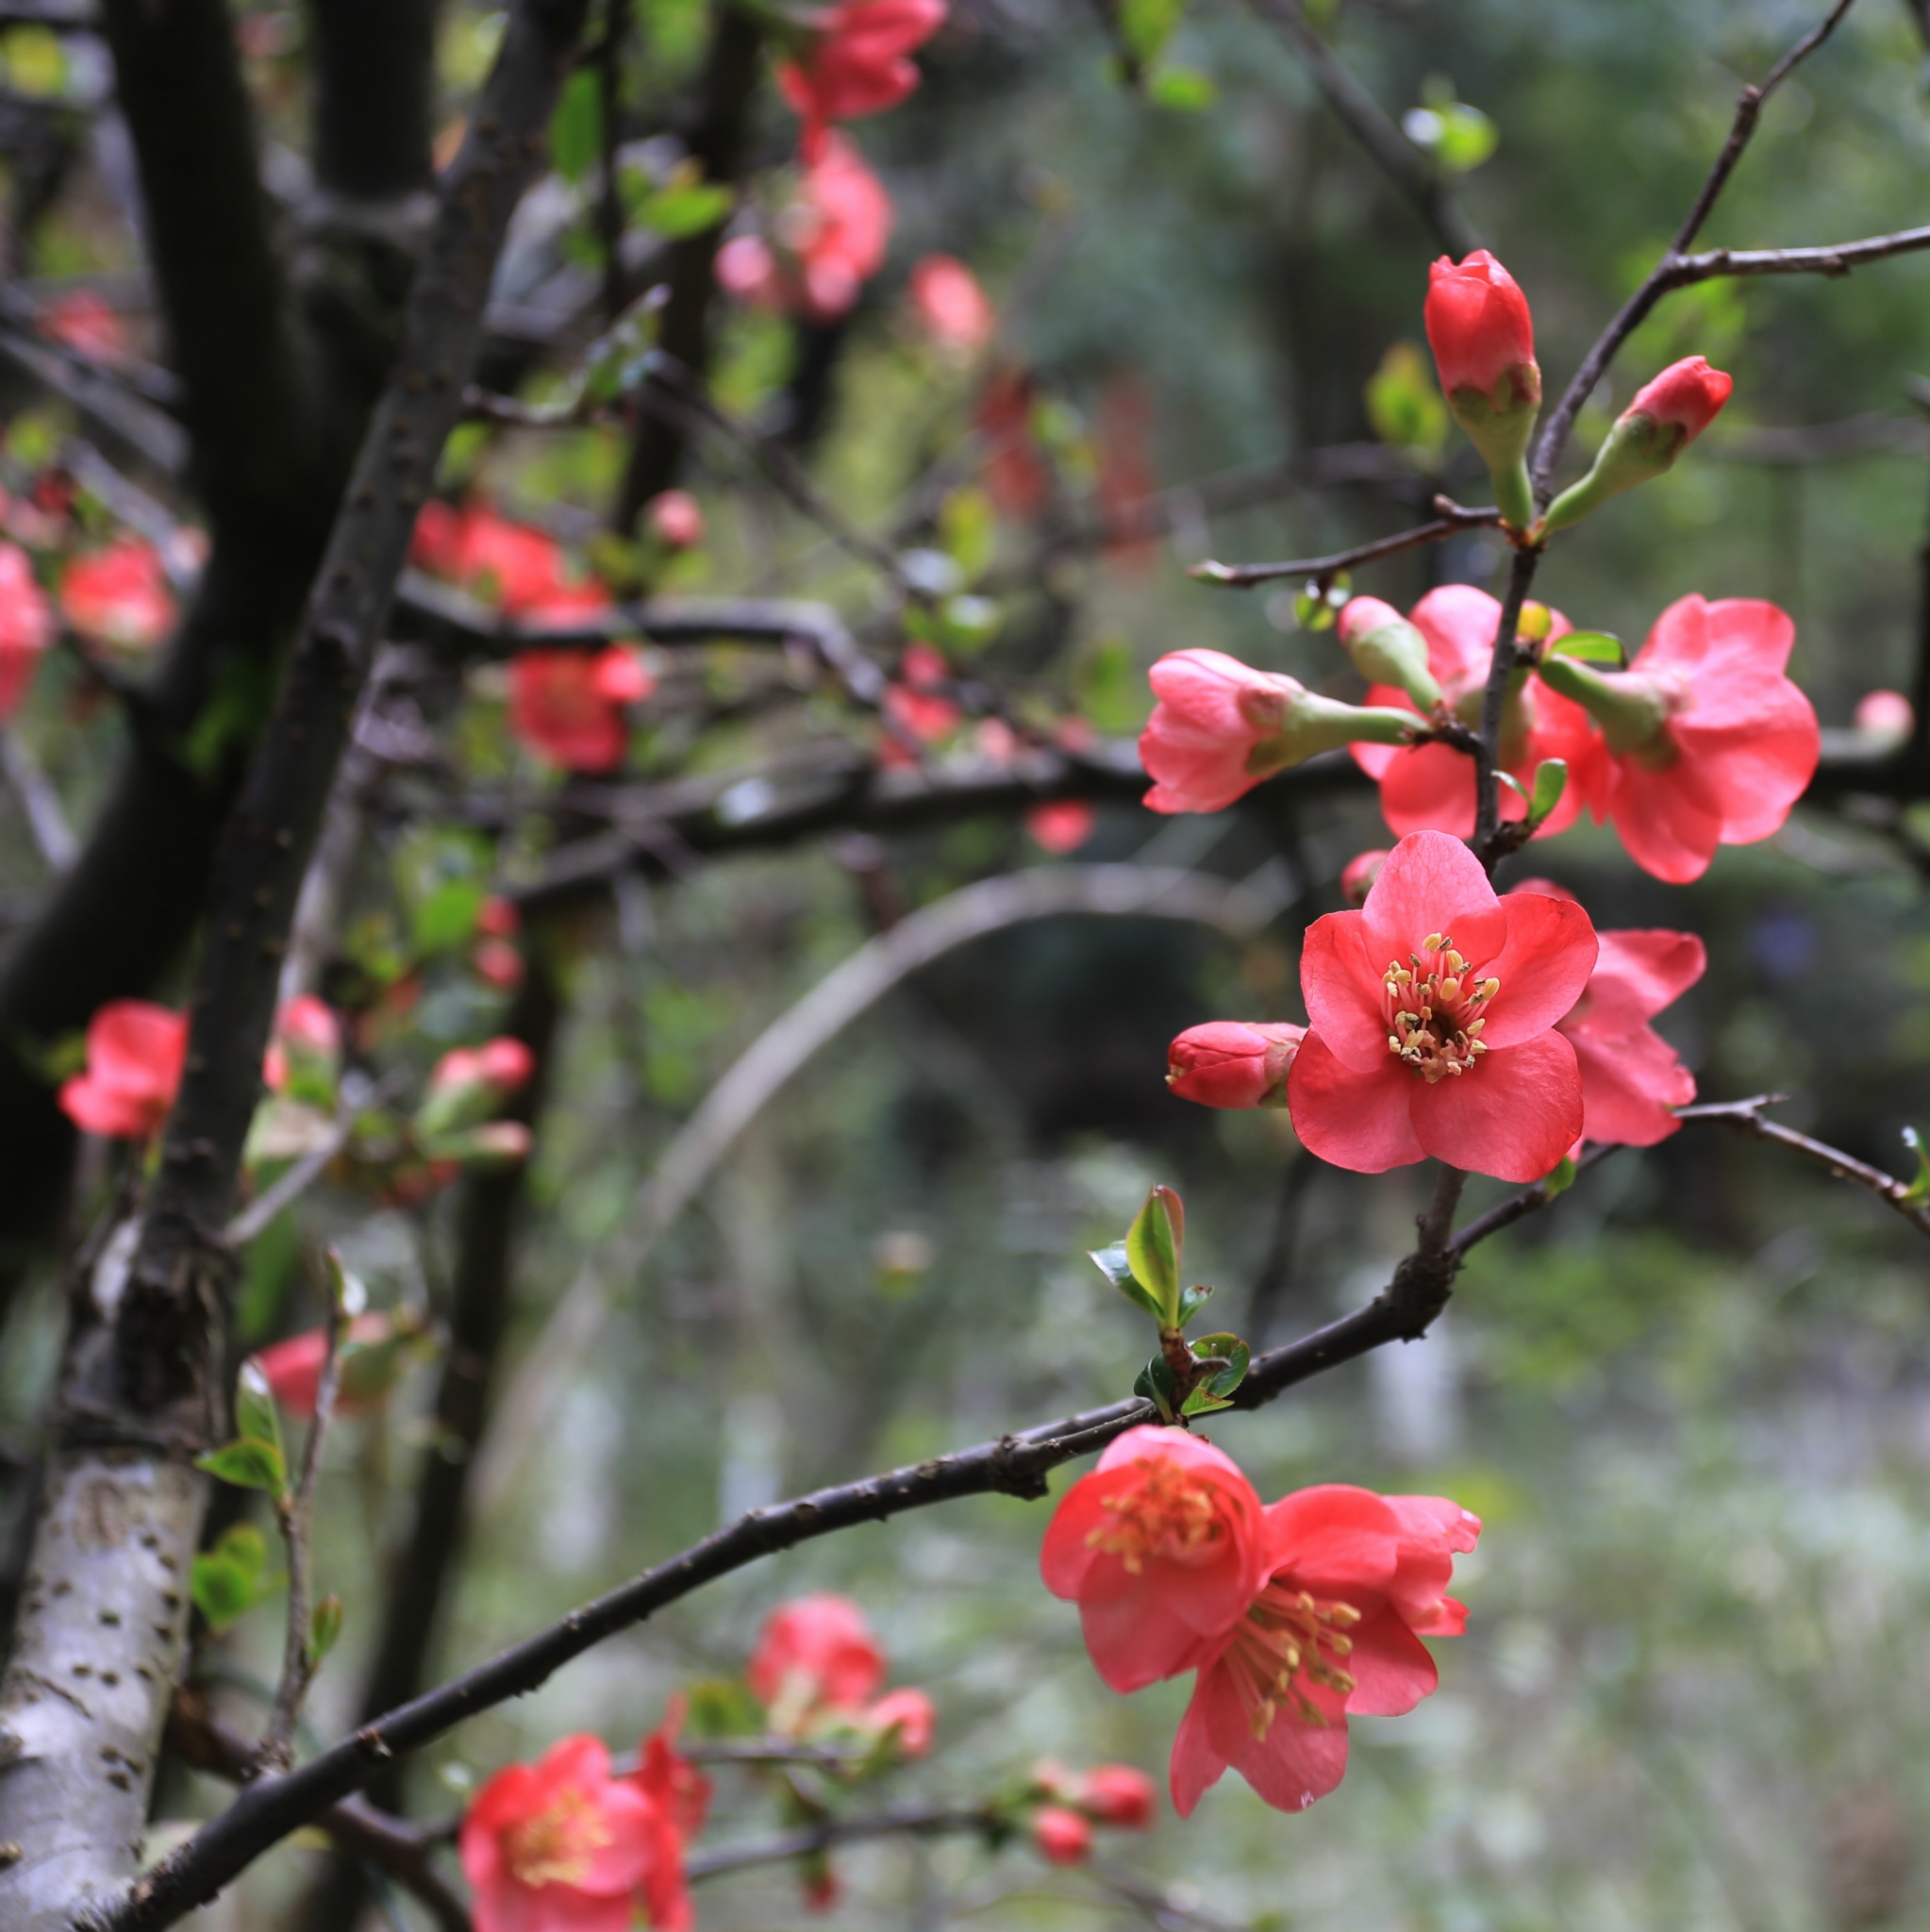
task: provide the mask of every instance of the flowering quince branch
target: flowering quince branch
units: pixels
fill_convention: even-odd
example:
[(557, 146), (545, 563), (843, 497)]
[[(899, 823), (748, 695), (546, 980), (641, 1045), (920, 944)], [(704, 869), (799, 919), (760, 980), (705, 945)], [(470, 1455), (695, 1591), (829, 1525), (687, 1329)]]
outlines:
[(1497, 526), (1504, 522), (1499, 508), (1467, 508), (1439, 496), (1434, 506), (1440, 514), (1431, 523), (1323, 557), (1258, 564), (1227, 564), (1210, 559), (1190, 567), (1189, 575), (1198, 579), (1237, 588), (1246, 588), (1285, 577), (1303, 577), (1321, 584), (1354, 567), (1442, 541), (1470, 528)]

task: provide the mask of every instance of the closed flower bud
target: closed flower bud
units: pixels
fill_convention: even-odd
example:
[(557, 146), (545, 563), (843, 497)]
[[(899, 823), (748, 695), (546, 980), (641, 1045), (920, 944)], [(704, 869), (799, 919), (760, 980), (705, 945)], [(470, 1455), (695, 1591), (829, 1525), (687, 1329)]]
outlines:
[(1032, 1833), (1038, 1852), (1050, 1862), (1061, 1865), (1082, 1864), (1090, 1854), (1093, 1836), (1091, 1822), (1081, 1813), (1060, 1806), (1049, 1805), (1040, 1808), (1032, 1819)]
[(1355, 597), (1343, 608), (1339, 620), (1338, 635), (1356, 668), (1370, 683), (1393, 686), (1405, 691), (1423, 712), (1441, 702), (1442, 691), (1429, 669), (1428, 642), (1419, 629), (1389, 605), (1372, 597)]
[(1552, 531), (1572, 524), (1618, 492), (1665, 474), (1692, 441), (1700, 435), (1725, 404), (1733, 389), (1733, 378), (1698, 356), (1683, 359), (1666, 369), (1640, 391), (1612, 426), (1588, 475), (1556, 497), (1546, 515), (1545, 527)]
[(1432, 265), (1424, 318), (1442, 389), (1456, 422), (1475, 444), (1489, 468), (1498, 507), (1508, 525), (1525, 529), (1532, 520), (1533, 505), (1524, 459), (1541, 397), (1540, 375), (1534, 355), (1532, 317), (1524, 294), (1505, 268), (1487, 250), (1475, 250), (1457, 265), (1443, 257)]
[(1156, 1790), (1153, 1778), (1135, 1767), (1118, 1764), (1102, 1764), (1088, 1772), (1079, 1784), (1078, 1804), (1086, 1814), (1097, 1822), (1122, 1829), (1143, 1830), (1151, 1827), (1156, 1810)]
[(1231, 1108), (1286, 1106), (1286, 1077), (1306, 1029), (1290, 1024), (1212, 1022), (1187, 1030), (1171, 1042), (1167, 1083), (1176, 1096), (1214, 1108)]
[(649, 529), (661, 542), (674, 549), (690, 549), (703, 542), (705, 532), (705, 521), (701, 506), (688, 491), (674, 489), (662, 491), (646, 503), (643, 515)]

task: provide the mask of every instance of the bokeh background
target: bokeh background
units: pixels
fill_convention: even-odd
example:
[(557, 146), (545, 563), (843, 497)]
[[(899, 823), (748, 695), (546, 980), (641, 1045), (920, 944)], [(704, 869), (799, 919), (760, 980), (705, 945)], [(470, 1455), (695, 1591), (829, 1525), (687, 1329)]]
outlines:
[[(1198, 1812), (1102, 1856), (1220, 1925), (1337, 1932), (1683, 1926), (1805, 1932), (1922, 1924), (1930, 1794), (1930, 1323), (1920, 1239), (1877, 1204), (1770, 1151), (1695, 1126), (1652, 1152), (1613, 1155), (1544, 1214), (1477, 1250), (1435, 1332), (1211, 1427), (1269, 1494), (1328, 1479), (1453, 1495), (1488, 1521), (1438, 1694), (1409, 1719), (1358, 1722), (1346, 1784), (1306, 1816), (1278, 1816), (1230, 1777)], [(1209, 1015), (1298, 1019), (1298, 939), (1355, 851), (1385, 841), (1370, 793), (1268, 789), (1222, 819), (1165, 821), (1108, 804), (1081, 857), (1181, 864), (1256, 884), (1278, 910), (1249, 942), (1150, 920), (1050, 920), (962, 949), (865, 1014), (774, 1100), (636, 1277), (472, 1544), (441, 1659), (472, 1661), (750, 1507), (1125, 1393), (1147, 1340), (1082, 1253), (1119, 1236), (1152, 1180), (1183, 1190), (1192, 1272), (1256, 1347), (1289, 1339), (1371, 1296), (1406, 1242), (1423, 1182), (1319, 1169), (1279, 1114), (1209, 1115), (1164, 1093), (1166, 1041)], [(845, 325), (816, 331), (747, 311), (723, 317), (713, 378), (732, 408), (787, 429), (842, 511), (869, 526), (970, 429), (971, 382), (920, 351), (904, 320), (905, 272), (931, 248), (966, 258), (1007, 311), (1050, 490), (1033, 515), (1003, 515), (968, 474), (920, 537), (1000, 606), (973, 675), (1074, 702), (1104, 735), (1138, 730), (1154, 657), (1206, 645), (1354, 696), (1333, 635), (1299, 627), (1291, 593), (1197, 584), (1191, 562), (1310, 554), (1399, 526), (1440, 485), (1480, 500), (1465, 447), (1421, 411), (1414, 447), (1367, 394), (1390, 348), (1415, 343), (1434, 236), (1331, 113), (1275, 24), (1231, 0), (1199, 0), (1173, 33), (1158, 87), (1123, 82), (1103, 9), (1066, 0), (956, 0), (911, 102), (855, 132), (899, 208), (889, 263)], [(1929, 362), (1930, 262), (1907, 258), (1841, 280), (1718, 282), (1671, 298), (1628, 346), (1581, 422), (1584, 450), (1650, 373), (1697, 351), (1736, 375), (1735, 402), (1689, 459), (1559, 545), (1540, 587), (1574, 622), (1637, 641), (1674, 596), (1768, 595), (1797, 618), (1796, 675), (1831, 727), (1872, 687), (1909, 687), (1923, 625), (1926, 437), (1910, 379)], [(1817, 17), (1813, 0), (1329, 0), (1315, 24), (1391, 115), (1462, 103), (1495, 138), (1452, 192), (1529, 293), (1551, 391), (1674, 230), (1726, 129), (1737, 91)], [(1012, 820), (707, 862), (582, 913), (562, 963), (570, 1008), (535, 1160), (507, 1361), (521, 1359), (584, 1258), (619, 1225), (674, 1128), (741, 1048), (875, 929), (881, 892), (906, 907), (1046, 856)], [(940, 1749), (901, 1789), (969, 1799), (1040, 1757), (1162, 1767), (1185, 1687), (1111, 1696), (1034, 1567), (1046, 1507), (1004, 1500), (948, 1507), (774, 1559), (711, 1589), (424, 1754), (416, 1801), (444, 1811), (499, 1764), (583, 1727), (629, 1747), (681, 1685), (739, 1671), (768, 1607), (807, 1588), (849, 1591), (940, 1710)], [(1710, 1099), (1782, 1091), (1782, 1118), (1902, 1173), (1904, 1126), (1930, 1123), (1930, 824), (1848, 802), (1670, 890), (1634, 872), (1609, 834), (1581, 829), (1514, 863), (1580, 891), (1602, 925), (1677, 925), (1707, 939), (1709, 975), (1663, 1023)], [(1705, 242), (1814, 244), (1922, 222), (1930, 163), (1923, 22), (1896, 0), (1867, 0), (1775, 99)], [(840, 1852), (843, 1924), (1096, 1928), (1139, 1909), (1099, 1878), (951, 1842)], [(346, 1724), (424, 1434), (424, 1374), (330, 1446), (319, 1566), (349, 1613), (311, 1713), (320, 1737)], [(484, 678), (443, 715), (449, 762), (394, 798), (366, 841), (352, 918), (400, 924), (424, 874), (514, 872), (519, 853), (456, 825), (465, 791), (530, 786)], [(248, 1307), (258, 1340), (317, 1319), (298, 1237), (334, 1238), (379, 1304), (438, 1308), (453, 1269), (449, 1201), (389, 1210), (324, 1188), (255, 1257)], [(706, 449), (689, 473), (713, 535), (672, 588), (820, 595), (872, 622), (872, 584), (728, 452)], [(142, 267), (109, 133), (86, 136), (58, 198), (11, 246), (29, 291), (102, 286), (139, 325)], [(594, 553), (624, 445), (614, 430), (461, 438), (449, 472)], [(1068, 538), (1094, 501), (1378, 442), (1379, 482), (1287, 490), (1234, 511), (1182, 495), (1146, 542), (1105, 550)], [(632, 88), (639, 140), (675, 133), (708, 29), (695, 0), (640, 0)], [(632, 761), (650, 775), (740, 770), (842, 724), (804, 708), (692, 735), (645, 722)], [(118, 725), (76, 705), (55, 667), (20, 725), (77, 822), (100, 792)], [(303, 152), (302, 16), (254, 7), (241, 13), (273, 169)], [(28, 1451), (58, 1349), (60, 1298), (51, 1276), (17, 1304), (0, 1345), (0, 1424)], [(8, 111), (81, 114), (85, 47), (0, 33)], [(269, 1858), (204, 1920), (226, 1932), (288, 1924), (323, 1854), (298, 1843)], [(1495, 582), (1502, 551), (1485, 535), (1363, 572), (1358, 586), (1404, 606), (1436, 581)], [(489, 1017), (479, 990), (436, 972), (387, 1061), (424, 1064)], [(702, 1890), (706, 1932), (800, 1924), (795, 1877), (781, 1869)], [(459, 123), (501, 16), (451, 5), (442, 28), (447, 124)], [(204, 1653), (239, 1704), (274, 1673), (280, 1632), (264, 1608)], [(45, 875), (11, 797), (0, 799), (0, 908), (29, 918)], [(5, 460), (20, 473), (65, 432), (58, 405), (11, 399)], [(759, 1788), (726, 1772), (707, 1843), (759, 1829)], [(795, 128), (768, 82), (757, 99), (757, 154), (781, 164)], [(582, 257), (569, 226), (511, 267), (533, 287)], [(162, 1785), (163, 1828), (217, 1795), (184, 1774)], [(727, 694), (745, 663), (719, 649), (706, 673)], [(565, 354), (510, 371), (538, 394)]]

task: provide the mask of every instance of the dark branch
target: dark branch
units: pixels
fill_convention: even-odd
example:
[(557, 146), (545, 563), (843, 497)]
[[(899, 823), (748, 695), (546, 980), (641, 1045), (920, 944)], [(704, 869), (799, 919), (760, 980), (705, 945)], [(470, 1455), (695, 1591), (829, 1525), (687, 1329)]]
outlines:
[(1192, 566), (1189, 574), (1198, 579), (1241, 588), (1287, 577), (1322, 580), (1358, 565), (1443, 541), (1468, 528), (1499, 525), (1502, 516), (1497, 508), (1468, 509), (1438, 498), (1436, 508), (1443, 513), (1434, 522), (1323, 557), (1261, 564), (1231, 565), (1210, 560)]
[(898, 1836), (921, 1837), (968, 1835), (994, 1841), (1010, 1834), (1011, 1823), (992, 1807), (903, 1807), (854, 1817), (831, 1818), (792, 1831), (691, 1854), (686, 1861), (686, 1876), (694, 1883), (752, 1868), (806, 1857), (843, 1843)]

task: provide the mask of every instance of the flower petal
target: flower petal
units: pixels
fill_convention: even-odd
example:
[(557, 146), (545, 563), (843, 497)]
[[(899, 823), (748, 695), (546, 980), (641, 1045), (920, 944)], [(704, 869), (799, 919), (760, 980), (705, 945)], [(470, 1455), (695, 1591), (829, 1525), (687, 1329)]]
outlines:
[(1430, 934), (1450, 934), (1458, 949), (1471, 959), (1483, 959), (1500, 951), (1507, 929), (1498, 900), (1482, 866), (1464, 843), (1439, 831), (1422, 830), (1404, 837), (1386, 859), (1361, 908), (1369, 953), (1383, 967), (1387, 957), (1404, 960)]
[(1482, 1035), (1490, 1052), (1511, 1046), (1547, 1031), (1571, 1010), (1587, 988), (1598, 956), (1597, 936), (1588, 913), (1578, 902), (1519, 891), (1502, 901), (1507, 938), (1497, 955), (1475, 962), (1480, 973), (1501, 981)]
[[(1549, 1031), (1523, 1042), (1486, 1054), (1469, 1074), (1430, 1084), (1419, 1079), (1412, 1082), (1411, 1115), (1414, 1132), (1424, 1153), (1465, 1169), (1521, 1185), (1539, 1181), (1554, 1169), (1583, 1131), (1582, 1088), (1572, 1045), (1559, 1033)], [(1304, 1048), (1295, 1072), (1307, 1058)]]
[(1680, 1124), (1670, 1109), (1695, 1099), (1695, 1078), (1665, 1041), (1645, 1025), (1634, 1034), (1610, 1041), (1581, 1035), (1572, 1039), (1583, 1084), (1585, 1137), (1592, 1141), (1637, 1146), (1654, 1145), (1676, 1132)]
[(1397, 1571), (1401, 1535), (1399, 1520), (1377, 1493), (1353, 1486), (1328, 1483), (1294, 1492), (1266, 1509), (1272, 1574), (1289, 1578), (1291, 1586), (1350, 1602), (1357, 1608), (1384, 1593)]
[(1390, 1054), (1385, 1054), (1379, 1069), (1371, 1073), (1355, 1072), (1329, 1051), (1317, 1032), (1307, 1034), (1289, 1076), (1289, 1107), (1296, 1131), (1308, 1149), (1320, 1158), (1354, 1172), (1379, 1173), (1424, 1158), (1425, 1150), (1415, 1133), (1409, 1110), (1414, 1091), (1423, 1085)]
[(1406, 1714), (1438, 1687), (1439, 1674), (1433, 1658), (1396, 1611), (1388, 1608), (1364, 1620), (1350, 1632), (1353, 1647), (1343, 1666), (1356, 1686), (1347, 1696), (1347, 1709), (1352, 1714), (1392, 1716)]
[(1358, 1073), (1373, 1072), (1389, 1056), (1387, 1043), (1389, 1028), (1384, 975), (1389, 963), (1404, 961), (1408, 949), (1374, 951), (1362, 913), (1350, 911), (1325, 915), (1314, 922), (1304, 936), (1301, 962), (1302, 990), (1311, 1023), (1330, 1053)]

